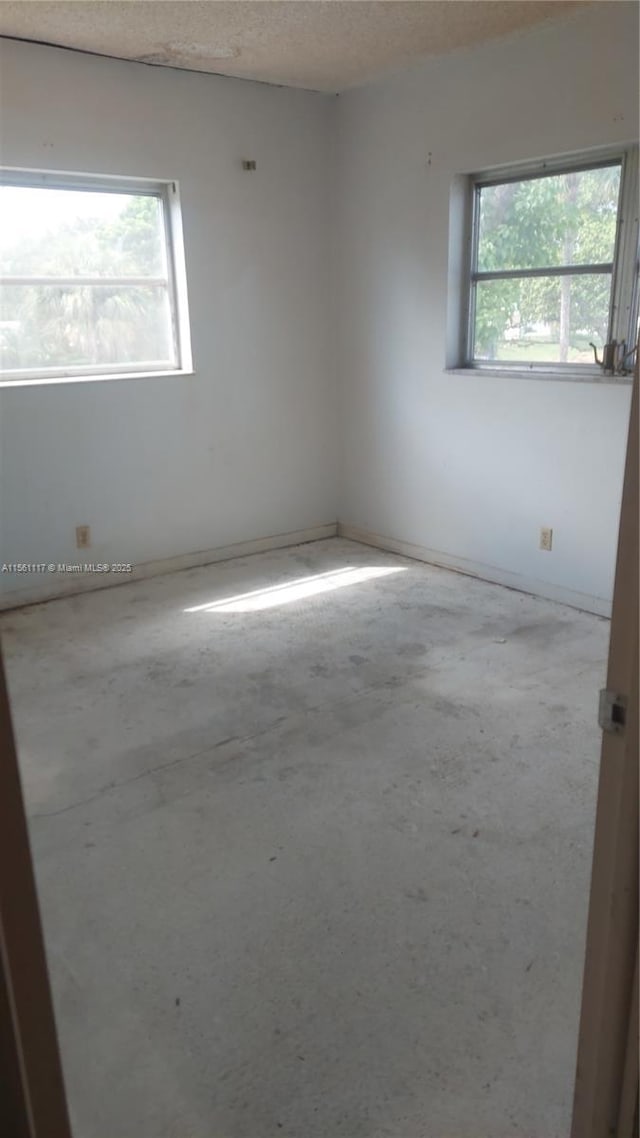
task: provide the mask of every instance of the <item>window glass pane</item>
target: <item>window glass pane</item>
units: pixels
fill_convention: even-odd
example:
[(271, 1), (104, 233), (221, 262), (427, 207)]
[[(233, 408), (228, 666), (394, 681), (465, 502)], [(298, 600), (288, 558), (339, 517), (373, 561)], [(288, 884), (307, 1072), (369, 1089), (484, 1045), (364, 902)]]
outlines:
[(69, 276), (76, 275), (103, 276), (166, 276), (165, 243), (161, 201), (159, 197), (135, 194), (6, 186), (0, 186), (0, 274), (5, 275)]
[(93, 366), (149, 363), (175, 365), (171, 320), (167, 289), (163, 285), (104, 286), (0, 285), (0, 366), (5, 369)]
[(478, 360), (514, 361), (520, 364), (539, 363), (594, 363), (593, 351), (589, 346), (590, 341), (601, 347), (606, 339), (611, 286), (611, 274), (589, 274), (575, 276), (526, 278), (518, 280), (477, 282), (476, 291), (474, 358)]
[(607, 263), (613, 261), (621, 167), (617, 164), (609, 167), (532, 179), (485, 187), (480, 190), (478, 258), (478, 271), (487, 271), (553, 267), (562, 265)]

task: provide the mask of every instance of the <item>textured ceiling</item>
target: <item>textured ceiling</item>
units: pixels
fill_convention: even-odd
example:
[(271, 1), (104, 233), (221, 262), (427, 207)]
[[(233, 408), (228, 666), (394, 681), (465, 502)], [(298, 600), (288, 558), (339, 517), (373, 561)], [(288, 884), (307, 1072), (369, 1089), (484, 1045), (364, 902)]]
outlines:
[(366, 82), (419, 58), (443, 53), (520, 30), (580, 7), (580, 0), (431, 0), (349, 0), (260, 0), (251, 3), (244, 0), (109, 0), (1, 0), (0, 5), (0, 35), (51, 43), (116, 57), (332, 92)]

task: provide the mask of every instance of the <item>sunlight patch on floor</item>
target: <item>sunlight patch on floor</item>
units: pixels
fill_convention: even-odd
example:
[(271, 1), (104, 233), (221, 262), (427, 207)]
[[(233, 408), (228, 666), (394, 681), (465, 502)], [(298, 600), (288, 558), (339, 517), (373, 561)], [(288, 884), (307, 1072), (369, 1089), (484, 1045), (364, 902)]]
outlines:
[(296, 579), (285, 583), (256, 590), (185, 609), (186, 614), (203, 612), (244, 613), (264, 610), (389, 575), (406, 571), (406, 566), (374, 566), (354, 567), (348, 566), (343, 568)]

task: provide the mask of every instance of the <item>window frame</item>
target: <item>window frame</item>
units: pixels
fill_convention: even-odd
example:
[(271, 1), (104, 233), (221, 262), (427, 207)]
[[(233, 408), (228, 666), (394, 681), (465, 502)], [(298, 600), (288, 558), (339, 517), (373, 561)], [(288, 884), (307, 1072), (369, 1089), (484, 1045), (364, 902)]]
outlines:
[(0, 369), (0, 388), (41, 384), (52, 384), (193, 374), (188, 308), (186, 272), (180, 203), (179, 185), (175, 179), (158, 179), (39, 170), (0, 166), (0, 186), (123, 194), (156, 198), (161, 202), (166, 277), (117, 276), (105, 278), (90, 274), (61, 277), (0, 275), (0, 284), (23, 283), (59, 285), (72, 284), (148, 285), (158, 284), (166, 287), (170, 319), (170, 340), (173, 351), (173, 364), (166, 361), (143, 361), (138, 365), (134, 363), (62, 366), (47, 368)]
[[(611, 285), (607, 339), (634, 346), (640, 299), (638, 279), (640, 251), (638, 221), (638, 146), (626, 146), (582, 154), (552, 158), (484, 171), (468, 176), (465, 224), (466, 232), (466, 252), (461, 311), (461, 370), (482, 373), (550, 378), (583, 379), (593, 381), (632, 383), (632, 374), (605, 375), (596, 363), (482, 360), (473, 357), (476, 286), (479, 280), (529, 278), (611, 272)], [(594, 265), (550, 266), (542, 268), (488, 272), (478, 271), (479, 221), (480, 192), (486, 187), (608, 167), (619, 163), (621, 172), (613, 260)]]

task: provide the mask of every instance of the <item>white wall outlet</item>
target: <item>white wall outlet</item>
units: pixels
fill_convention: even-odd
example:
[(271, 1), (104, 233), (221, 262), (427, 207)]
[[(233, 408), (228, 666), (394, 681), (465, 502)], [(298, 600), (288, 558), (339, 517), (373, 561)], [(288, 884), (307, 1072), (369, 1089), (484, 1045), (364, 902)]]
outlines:
[(91, 535), (90, 526), (86, 525), (76, 526), (76, 545), (78, 549), (89, 548), (91, 544)]
[(553, 532), (552, 528), (543, 528), (540, 529), (540, 535), (539, 548), (544, 551), (552, 551), (552, 546)]

